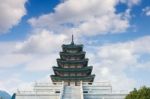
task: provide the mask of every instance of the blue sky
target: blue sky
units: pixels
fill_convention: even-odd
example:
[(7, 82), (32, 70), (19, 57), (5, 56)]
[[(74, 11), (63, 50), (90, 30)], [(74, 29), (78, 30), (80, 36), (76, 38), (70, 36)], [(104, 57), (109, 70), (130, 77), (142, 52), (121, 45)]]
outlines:
[[(55, 59), (59, 57), (59, 53), (61, 50), (61, 45), (65, 43), (70, 43), (71, 39), (71, 35), (74, 34), (76, 43), (80, 43), (84, 44), (84, 49), (87, 53), (87, 57), (90, 59), (89, 64), (94, 66), (93, 74), (96, 74), (95, 82), (102, 81), (110, 81), (116, 90), (130, 90), (135, 87), (138, 88), (143, 85), (150, 86), (150, 79), (148, 76), (150, 73), (150, 48), (149, 44), (150, 40), (150, 0), (81, 0), (18, 0), (9, 2), (9, 0), (5, 0), (0, 5), (1, 11), (0, 20), (0, 76), (0, 85), (0, 89), (3, 90), (9, 91), (10, 93), (14, 92), (17, 88), (25, 88), (26, 86), (30, 87), (32, 82), (37, 81), (50, 81), (49, 75), (54, 73), (50, 67), (57, 65)], [(123, 81), (122, 82), (116, 85), (119, 81)]]

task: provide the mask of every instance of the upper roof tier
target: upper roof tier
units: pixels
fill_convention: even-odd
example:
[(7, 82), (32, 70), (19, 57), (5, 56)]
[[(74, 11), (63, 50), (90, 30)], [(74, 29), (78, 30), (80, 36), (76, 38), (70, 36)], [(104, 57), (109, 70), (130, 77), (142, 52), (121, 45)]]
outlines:
[(62, 48), (83, 48), (83, 45), (81, 44), (64, 44), (63, 43)]
[(72, 44), (63, 44), (62, 47), (63, 51), (67, 52), (65, 51), (70, 50), (82, 51), (83, 49), (83, 45), (81, 44), (76, 44), (72, 43), (74, 44), (70, 43)]
[(63, 44), (62, 47), (63, 51), (66, 52), (68, 51), (66, 50), (71, 50), (82, 51), (83, 47), (83, 45), (81, 44), (75, 44), (73, 38), (73, 34), (72, 36), (72, 40), (70, 44)]

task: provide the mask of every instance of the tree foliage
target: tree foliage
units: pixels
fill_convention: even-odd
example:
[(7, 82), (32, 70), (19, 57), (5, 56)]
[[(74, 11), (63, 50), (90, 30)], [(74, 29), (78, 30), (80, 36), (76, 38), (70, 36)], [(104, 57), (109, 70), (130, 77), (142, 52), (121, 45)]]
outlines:
[(143, 87), (138, 90), (135, 88), (134, 89), (134, 90), (129, 93), (126, 97), (125, 99), (150, 99), (150, 87), (144, 87), (146, 86)]

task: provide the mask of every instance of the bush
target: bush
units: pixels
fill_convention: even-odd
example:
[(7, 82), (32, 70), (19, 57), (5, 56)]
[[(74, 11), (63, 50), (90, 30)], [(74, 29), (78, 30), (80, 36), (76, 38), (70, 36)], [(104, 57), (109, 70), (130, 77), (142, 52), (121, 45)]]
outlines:
[(135, 88), (134, 89), (134, 90), (129, 93), (126, 97), (125, 99), (150, 99), (150, 88), (148, 87), (144, 87), (146, 86), (143, 87), (138, 90)]

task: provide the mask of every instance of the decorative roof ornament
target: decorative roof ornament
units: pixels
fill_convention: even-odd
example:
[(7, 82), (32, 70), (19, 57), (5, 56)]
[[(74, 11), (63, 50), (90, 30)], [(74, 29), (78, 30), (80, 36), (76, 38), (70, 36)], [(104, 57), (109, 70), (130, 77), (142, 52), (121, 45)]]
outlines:
[(74, 45), (74, 37), (72, 33), (72, 40), (71, 44)]

